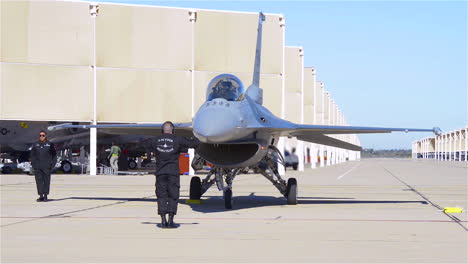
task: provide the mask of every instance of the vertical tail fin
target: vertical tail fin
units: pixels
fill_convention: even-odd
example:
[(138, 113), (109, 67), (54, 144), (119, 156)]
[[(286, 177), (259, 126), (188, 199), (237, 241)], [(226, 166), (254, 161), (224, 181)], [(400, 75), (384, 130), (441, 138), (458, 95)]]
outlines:
[(258, 104), (263, 105), (263, 89), (259, 88), (260, 76), (261, 54), (262, 34), (262, 23), (265, 19), (264, 13), (260, 12), (259, 15), (259, 19), (257, 37), (256, 51), (255, 58), (253, 78), (252, 84), (247, 88), (246, 95), (248, 96)]
[(260, 69), (261, 61), (262, 31), (262, 24), (264, 20), (265, 22), (265, 16), (261, 11), (259, 14), (259, 19), (257, 33), (257, 37), (256, 50), (254, 68), (253, 79), (252, 84), (260, 88), (259, 84), (260, 80)]

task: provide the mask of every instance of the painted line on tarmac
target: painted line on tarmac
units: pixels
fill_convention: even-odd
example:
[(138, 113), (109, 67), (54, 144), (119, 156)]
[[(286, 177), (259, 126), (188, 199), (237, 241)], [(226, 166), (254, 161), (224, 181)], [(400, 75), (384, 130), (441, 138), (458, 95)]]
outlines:
[(337, 177), (337, 180), (339, 180), (348, 174), (360, 165), (360, 163), (357, 163), (356, 165), (344, 173)]
[[(450, 223), (454, 221), (448, 220), (429, 220), (407, 219), (326, 219), (304, 218), (277, 218), (279, 217), (271, 218), (203, 218), (179, 217), (176, 219), (183, 220), (209, 220), (216, 221), (220, 220), (229, 221), (326, 221), (349, 222), (413, 222), (420, 223), (424, 222), (429, 223)], [(146, 219), (159, 218), (152, 216), (140, 216), (142, 217), (134, 216), (101, 216), (55, 216), (46, 218), (55, 218), (78, 219)], [(41, 219), (45, 217), (34, 217), (22, 216), (20, 217), (0, 217), (0, 218), (5, 219)], [(462, 222), (468, 222), (468, 221), (459, 221)]]
[(20, 183), (4, 184), (0, 184), (0, 186), (5, 186), (20, 185), (26, 185), (36, 183), (32, 181), (33, 182), (24, 182)]
[(462, 221), (458, 218), (452, 215), (445, 213), (444, 209), (442, 207), (435, 203), (430, 200), (425, 196), (413, 187), (395, 175), (381, 164), (378, 164), (393, 177), (405, 185), (412, 191), (418, 195), (434, 207), (436, 208), (452, 220), (451, 222), (457, 223), (460, 226), (466, 231), (468, 231), (468, 228), (462, 224), (460, 223), (465, 222), (467, 221)]
[[(82, 209), (78, 210), (70, 211), (62, 213), (54, 214), (41, 217), (29, 218), (28, 217), (29, 220), (22, 221), (3, 225), (0, 225), (0, 227), (3, 227), (10, 226), (18, 224), (25, 223), (37, 220), (51, 218), (71, 218), (71, 216), (67, 216), (67, 214), (75, 213), (80, 212), (92, 210), (115, 205), (130, 202), (130, 200), (124, 200), (126, 201), (121, 201), (113, 203), (96, 206)], [(156, 196), (154, 195), (151, 196), (139, 198), (141, 199), (145, 199)], [(0, 217), (3, 218), (5, 217)]]

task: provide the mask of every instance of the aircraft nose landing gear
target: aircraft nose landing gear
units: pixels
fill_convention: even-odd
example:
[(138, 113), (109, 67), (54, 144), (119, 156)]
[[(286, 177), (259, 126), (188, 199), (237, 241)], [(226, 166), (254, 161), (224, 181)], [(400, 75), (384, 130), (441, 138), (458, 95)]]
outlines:
[(202, 192), (202, 187), (200, 178), (196, 176), (195, 176), (191, 178), (190, 187), (190, 192), (189, 196), (191, 200), (198, 200), (201, 198)]

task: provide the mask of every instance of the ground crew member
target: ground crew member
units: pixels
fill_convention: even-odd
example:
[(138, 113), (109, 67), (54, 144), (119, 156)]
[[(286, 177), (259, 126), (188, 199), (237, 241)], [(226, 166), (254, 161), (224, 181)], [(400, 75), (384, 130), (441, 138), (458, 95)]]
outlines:
[(112, 146), (109, 153), (108, 158), (110, 161), (110, 165), (115, 173), (119, 172), (118, 171), (118, 161), (121, 150), (119, 146), (117, 146), (115, 142), (112, 142)]
[[(174, 215), (176, 215), (180, 189), (179, 155), (185, 149), (198, 147), (200, 141), (195, 137), (190, 139), (179, 137), (174, 135), (174, 126), (172, 122), (167, 121), (162, 125), (162, 134), (155, 139), (152, 147), (154, 150), (156, 158), (156, 169), (155, 173), (156, 177), (156, 193), (158, 204), (158, 213), (161, 217), (161, 228), (175, 228)], [(169, 215), (169, 219), (165, 218), (167, 213)]]
[(35, 179), (38, 193), (40, 197), (35, 201), (40, 202), (47, 202), (50, 189), (51, 174), (51, 170), (55, 167), (57, 160), (56, 152), (55, 147), (53, 143), (47, 140), (47, 133), (44, 131), (40, 131), (39, 136), (39, 141), (33, 144), (31, 151), (31, 161), (35, 174)]

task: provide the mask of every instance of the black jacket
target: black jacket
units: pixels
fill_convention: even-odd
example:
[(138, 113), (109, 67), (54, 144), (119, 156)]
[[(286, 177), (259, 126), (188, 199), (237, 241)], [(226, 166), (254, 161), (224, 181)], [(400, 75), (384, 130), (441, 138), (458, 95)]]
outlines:
[(172, 134), (163, 134), (159, 136), (153, 141), (152, 148), (155, 153), (156, 159), (156, 168), (155, 175), (161, 175), (165, 174), (174, 175), (180, 175), (179, 166), (179, 156), (181, 152), (185, 152), (189, 148), (195, 148), (199, 146), (200, 142), (196, 137), (189, 139), (182, 137), (176, 136)]
[(55, 147), (53, 143), (47, 140), (44, 142), (38, 141), (32, 145), (31, 154), (31, 161), (33, 169), (51, 169), (55, 166), (57, 159)]

